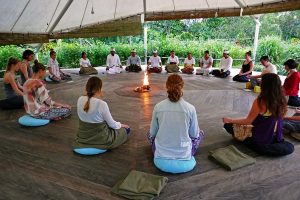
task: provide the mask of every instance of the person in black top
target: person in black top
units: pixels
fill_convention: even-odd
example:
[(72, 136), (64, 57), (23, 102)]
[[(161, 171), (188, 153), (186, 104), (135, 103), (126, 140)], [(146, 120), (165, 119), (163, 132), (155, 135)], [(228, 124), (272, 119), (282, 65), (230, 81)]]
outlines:
[(245, 53), (245, 59), (243, 63), (242, 67), (240, 71), (237, 75), (233, 77), (233, 81), (242, 82), (249, 82), (249, 80), (248, 76), (252, 74), (252, 72), (254, 65), (251, 59), (251, 51), (249, 51)]

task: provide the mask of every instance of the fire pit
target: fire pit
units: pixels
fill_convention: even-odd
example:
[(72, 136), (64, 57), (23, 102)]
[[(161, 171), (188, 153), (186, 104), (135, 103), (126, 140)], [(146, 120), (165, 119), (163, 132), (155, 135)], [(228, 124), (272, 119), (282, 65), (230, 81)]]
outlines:
[(150, 90), (149, 82), (148, 77), (148, 76), (147, 72), (144, 72), (144, 76), (143, 85), (139, 87), (137, 87), (133, 90), (136, 92), (142, 93), (147, 92), (151, 91)]

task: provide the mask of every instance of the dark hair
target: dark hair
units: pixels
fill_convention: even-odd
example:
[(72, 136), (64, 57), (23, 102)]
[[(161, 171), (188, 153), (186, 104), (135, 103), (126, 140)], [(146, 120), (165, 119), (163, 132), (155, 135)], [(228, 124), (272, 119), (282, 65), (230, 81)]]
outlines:
[(22, 57), (24, 59), (29, 59), (27, 58), (31, 55), (34, 55), (34, 52), (31, 50), (28, 49), (24, 51)]
[(209, 51), (207, 50), (203, 52), (209, 54)]
[(277, 118), (279, 117), (283, 117), (287, 111), (287, 101), (284, 95), (283, 90), (281, 85), (281, 81), (278, 75), (273, 73), (267, 73), (262, 76), (261, 87), (261, 92), (259, 96), (258, 97), (258, 102), (260, 106), (263, 102), (266, 105), (267, 111), (271, 112), (273, 116)]
[(88, 97), (88, 100), (84, 106), (84, 111), (87, 112), (88, 112), (90, 103), (90, 98), (94, 96), (96, 92), (101, 91), (102, 87), (102, 80), (99, 78), (94, 76), (94, 77), (89, 78), (89, 79), (86, 85), (86, 93)]
[(192, 54), (191, 52), (188, 52), (188, 56), (189, 54), (193, 55)]
[(82, 52), (82, 59), (83, 57), (86, 53), (87, 52)]
[(20, 60), (16, 58), (10, 57), (7, 62), (6, 71), (7, 72), (11, 70), (12, 65), (16, 65), (19, 61), (20, 63)]
[(166, 84), (167, 91), (169, 100), (172, 102), (177, 102), (181, 98), (183, 94), (182, 89), (184, 85), (184, 81), (183, 81), (182, 77), (177, 74), (173, 74), (168, 77)]
[(286, 65), (289, 69), (293, 69), (298, 68), (298, 64), (295, 60), (291, 59), (288, 59), (285, 63), (284, 61), (284, 65)]
[(53, 54), (57, 54), (56, 53), (52, 48), (50, 51), (50, 58)]
[(245, 53), (247, 55), (251, 57), (252, 53), (253, 52), (249, 51)]
[(172, 53), (176, 51), (172, 50), (169, 52)]
[(41, 63), (38, 62), (38, 60), (34, 60), (34, 64), (32, 68), (32, 69), (34, 73), (38, 73), (40, 70), (45, 71), (46, 67)]
[(269, 56), (262, 56), (260, 59), (260, 61), (265, 60), (263, 61), (268, 61), (269, 62), (270, 61)]

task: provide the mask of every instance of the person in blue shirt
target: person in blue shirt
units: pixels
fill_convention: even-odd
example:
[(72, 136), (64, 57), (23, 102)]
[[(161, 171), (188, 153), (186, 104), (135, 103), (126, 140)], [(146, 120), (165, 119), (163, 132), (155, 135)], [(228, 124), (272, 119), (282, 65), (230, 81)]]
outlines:
[(168, 77), (166, 84), (168, 98), (155, 105), (152, 116), (150, 131), (148, 135), (148, 138), (154, 152), (154, 157), (159, 158), (175, 159), (186, 160), (190, 160), (195, 153), (204, 135), (203, 131), (199, 129), (196, 111), (195, 107), (182, 98), (183, 93), (182, 91), (184, 83), (183, 79), (178, 74), (173, 74)]

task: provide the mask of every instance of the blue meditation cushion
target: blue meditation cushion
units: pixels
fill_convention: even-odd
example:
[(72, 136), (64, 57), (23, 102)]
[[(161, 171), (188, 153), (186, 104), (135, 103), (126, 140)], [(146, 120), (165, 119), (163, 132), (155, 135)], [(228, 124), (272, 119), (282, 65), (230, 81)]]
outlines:
[(182, 160), (170, 159), (158, 158), (154, 158), (154, 163), (156, 167), (162, 171), (175, 174), (180, 173), (185, 173), (191, 171), (195, 167), (196, 163), (196, 161), (194, 157), (193, 157), (189, 160)]
[(47, 82), (52, 82), (53, 80), (49, 78), (51, 77), (47, 76), (45, 78), (46, 83)]
[(32, 117), (29, 115), (25, 115), (21, 117), (18, 120), (19, 123), (24, 126), (33, 126), (31, 127), (42, 126), (47, 124), (51, 121), (50, 120), (44, 119), (39, 119)]
[(74, 149), (73, 150), (73, 151), (79, 154), (86, 155), (94, 155), (104, 153), (108, 150), (93, 148), (76, 148)]

